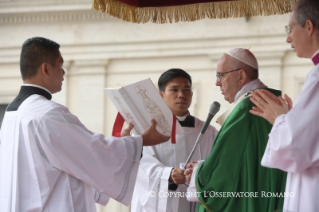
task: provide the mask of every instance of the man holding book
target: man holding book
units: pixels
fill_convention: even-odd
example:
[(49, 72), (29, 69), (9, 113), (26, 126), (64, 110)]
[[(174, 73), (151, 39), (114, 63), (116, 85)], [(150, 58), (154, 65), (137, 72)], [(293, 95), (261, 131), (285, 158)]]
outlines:
[(65, 72), (63, 68), (64, 61), (59, 49), (60, 45), (46, 38), (34, 37), (25, 41), (22, 48), (20, 60), (20, 68), (23, 81), (19, 94), (7, 108), (2, 124), (0, 134), (0, 212), (33, 211), (72, 211), (76, 212), (95, 211), (95, 202), (106, 204), (110, 197), (126, 205), (130, 204), (138, 168), (141, 152), (143, 145), (153, 145), (164, 142), (170, 138), (157, 132), (155, 126), (156, 122), (140, 136), (116, 138), (112, 137), (106, 137), (102, 134), (91, 132), (65, 107), (51, 100), (53, 94), (61, 90)]
[[(184, 175), (184, 171), (179, 166), (180, 162), (185, 162), (193, 147), (204, 122), (191, 115), (188, 110), (192, 101), (192, 81), (190, 75), (181, 69), (170, 69), (162, 74), (158, 81), (158, 85), (161, 95), (183, 128), (184, 133), (176, 135), (176, 145), (169, 142), (152, 147), (144, 147), (143, 154), (140, 164), (132, 202), (132, 212), (159, 211), (179, 211), (188, 212), (195, 211), (195, 204), (187, 201), (186, 196), (187, 187), (185, 184), (186, 180)], [(196, 160), (205, 159), (209, 154), (217, 133), (215, 127), (209, 126), (200, 144), (196, 150), (191, 160)]]

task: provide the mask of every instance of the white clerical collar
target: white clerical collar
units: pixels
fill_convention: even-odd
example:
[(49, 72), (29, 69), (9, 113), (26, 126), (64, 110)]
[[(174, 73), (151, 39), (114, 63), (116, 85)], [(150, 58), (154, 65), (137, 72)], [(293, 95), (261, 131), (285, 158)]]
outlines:
[(237, 101), (239, 97), (248, 92), (255, 89), (260, 88), (264, 88), (268, 87), (259, 80), (260, 79), (256, 79), (252, 81), (243, 86), (237, 93), (234, 99), (234, 103), (235, 102)]
[(47, 89), (41, 86), (33, 84), (22, 84), (22, 86), (31, 86), (36, 87), (42, 89), (46, 91), (50, 94), (52, 95), (52, 93)]
[(180, 121), (185, 121), (186, 117), (190, 114), (189, 111), (186, 115), (182, 116), (176, 116), (177, 120)]

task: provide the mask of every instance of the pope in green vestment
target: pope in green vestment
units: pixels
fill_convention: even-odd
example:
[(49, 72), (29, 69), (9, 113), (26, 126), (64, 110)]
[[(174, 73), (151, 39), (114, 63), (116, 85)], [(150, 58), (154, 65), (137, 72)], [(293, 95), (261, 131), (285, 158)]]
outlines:
[[(244, 98), (235, 107), (226, 119), (217, 136), (211, 152), (204, 162), (198, 167), (195, 180), (196, 186), (196, 191), (200, 192), (198, 197), (201, 204), (198, 204), (197, 211), (202, 212), (206, 211), (223, 212), (265, 212), (282, 211), (283, 205), (286, 177), (286, 173), (277, 169), (270, 169), (261, 166), (261, 162), (272, 126), (268, 121), (260, 117), (253, 115), (249, 112), (253, 105), (249, 98)], [(279, 96), (282, 92), (271, 89), (266, 89)]]

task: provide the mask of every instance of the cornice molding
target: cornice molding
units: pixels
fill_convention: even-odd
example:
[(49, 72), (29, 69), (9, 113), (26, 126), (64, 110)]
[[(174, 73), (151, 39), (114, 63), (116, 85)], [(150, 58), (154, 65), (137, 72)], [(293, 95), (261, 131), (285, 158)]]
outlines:
[[(62, 45), (61, 51), (66, 61), (73, 60), (80, 61), (95, 60), (120, 59), (151, 58), (176, 57), (208, 56), (214, 64), (221, 57), (222, 53), (231, 48), (228, 44), (225, 44), (218, 39), (213, 38), (207, 39), (199, 39), (177, 40), (155, 41), (144, 42), (146, 43), (138, 42), (114, 43), (76, 44), (78, 45)], [(285, 52), (289, 51), (289, 47), (284, 43), (280, 44), (276, 41), (279, 35), (273, 37), (273, 39), (259, 39), (260, 43), (250, 42), (246, 42), (250, 39), (240, 40), (232, 46), (250, 46), (251, 48), (258, 58), (268, 60), (274, 60), (283, 58)], [(21, 47), (16, 47), (12, 48), (0, 48), (0, 63), (14, 63), (18, 62)], [(11, 54), (8, 54), (8, 50), (10, 50)]]
[(92, 6), (92, 1), (90, 0), (27, 0), (29, 1), (23, 0), (0, 0), (0, 14), (17, 13), (43, 12), (56, 11), (64, 11), (69, 10), (67, 11), (85, 10), (90, 9)]
[(115, 20), (116, 19), (104, 13), (98, 12), (91, 10), (84, 10), (80, 11), (73, 11), (51, 12), (22, 13), (8, 14), (0, 14), (0, 24), (28, 24), (49, 23), (82, 22), (98, 21)]

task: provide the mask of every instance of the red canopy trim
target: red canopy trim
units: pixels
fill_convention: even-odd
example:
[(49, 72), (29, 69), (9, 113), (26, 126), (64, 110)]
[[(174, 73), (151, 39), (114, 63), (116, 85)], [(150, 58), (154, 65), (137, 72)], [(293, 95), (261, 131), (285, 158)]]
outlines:
[(93, 9), (98, 11), (105, 12), (112, 16), (119, 18), (123, 20), (135, 23), (144, 23), (148, 22), (161, 23), (170, 23), (182, 21), (193, 21), (208, 18), (213, 19), (220, 18), (243, 17), (247, 17), (263, 15), (271, 15), (287, 13), (291, 11), (292, 4), (296, 2), (296, 0), (233, 0), (229, 1), (223, 0), (149, 0), (93, 0)]

